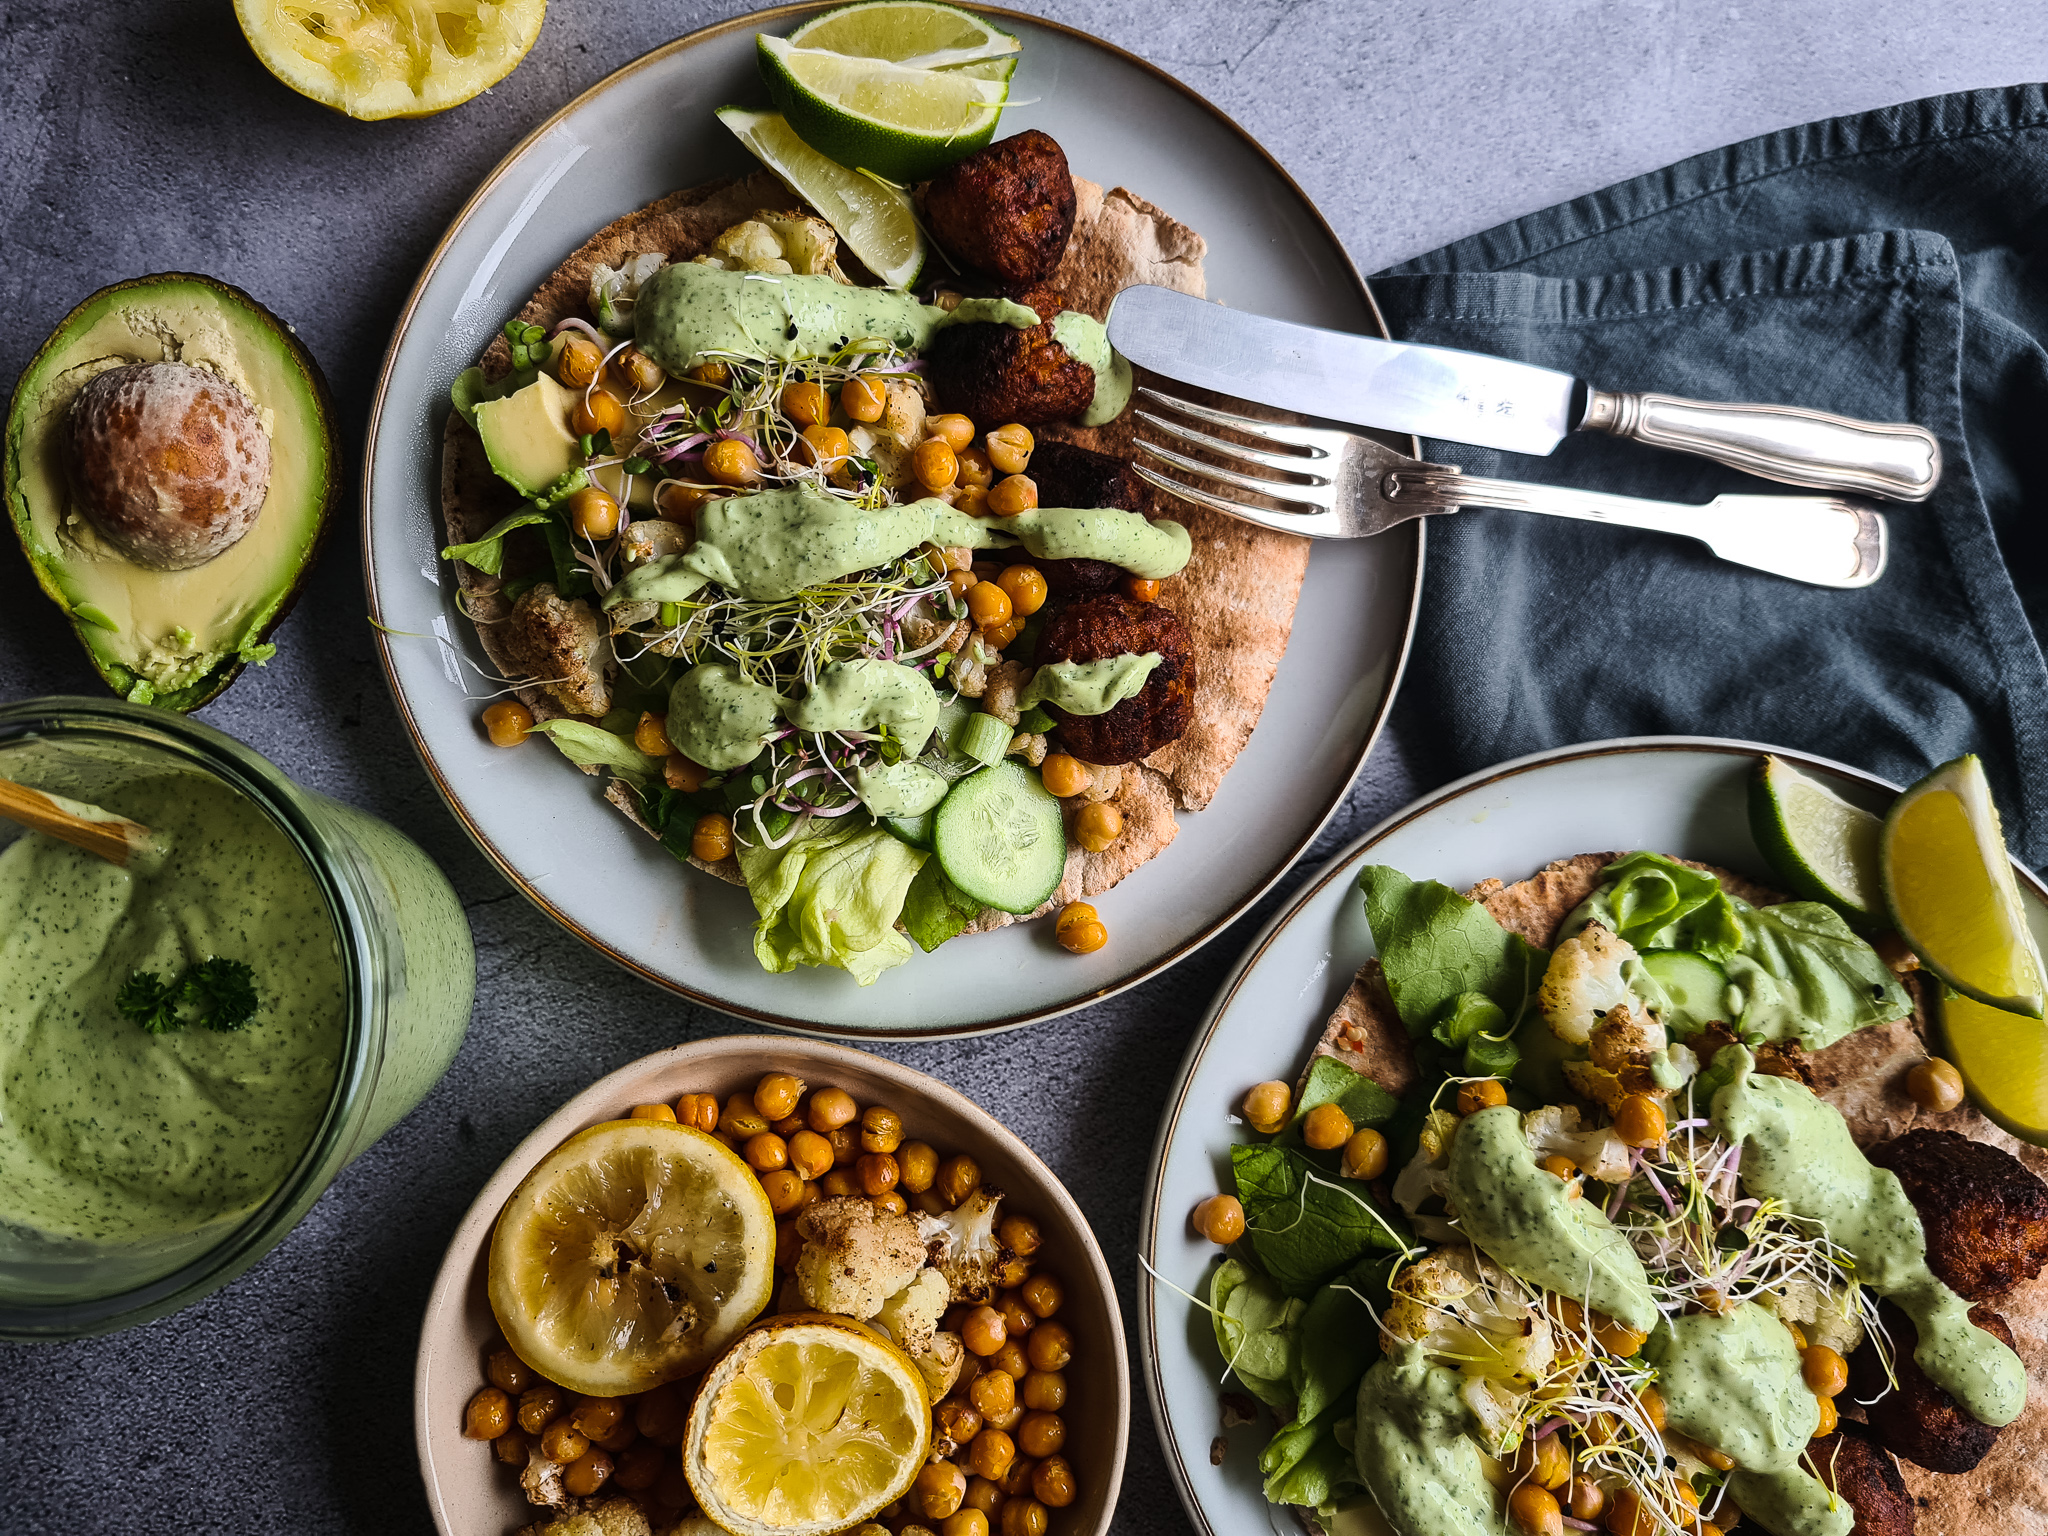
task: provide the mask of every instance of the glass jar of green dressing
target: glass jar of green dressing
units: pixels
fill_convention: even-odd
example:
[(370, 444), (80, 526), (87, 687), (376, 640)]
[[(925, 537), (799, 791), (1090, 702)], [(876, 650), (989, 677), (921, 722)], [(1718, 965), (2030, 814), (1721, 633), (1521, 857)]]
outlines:
[[(142, 823), (156, 833), (160, 849), (122, 866), (0, 820), (0, 1339), (52, 1340), (114, 1330), (174, 1311), (226, 1284), (279, 1243), (345, 1165), (413, 1108), (447, 1069), (466, 1031), (476, 978), (471, 934), (455, 892), (423, 850), (382, 821), (304, 789), (232, 737), (173, 713), (111, 701), (57, 698), (0, 705), (0, 777)], [(235, 1006), (223, 973), (241, 977), (254, 1010)]]

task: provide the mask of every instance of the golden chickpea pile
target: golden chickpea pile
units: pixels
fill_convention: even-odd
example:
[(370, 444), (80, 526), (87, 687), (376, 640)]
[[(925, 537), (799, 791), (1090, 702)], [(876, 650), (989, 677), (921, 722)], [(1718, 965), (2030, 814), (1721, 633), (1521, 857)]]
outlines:
[[(903, 1536), (1047, 1536), (1057, 1511), (1074, 1502), (1080, 1489), (1067, 1450), (1066, 1408), (1076, 1340), (1060, 1316), (1066, 1294), (1057, 1275), (1040, 1269), (1044, 1238), (1032, 1217), (1004, 1209), (996, 1235), (1012, 1255), (990, 1303), (949, 1308), (939, 1327), (959, 1335), (967, 1354), (959, 1379), (933, 1410), (933, 1455), (906, 1496), (880, 1513), (878, 1522)], [(976, 1160), (909, 1137), (901, 1113), (883, 1104), (861, 1105), (845, 1090), (776, 1071), (724, 1099), (701, 1092), (631, 1107), (629, 1118), (675, 1121), (715, 1136), (743, 1158), (759, 1180), (777, 1219), (776, 1268), (789, 1272), (803, 1249), (795, 1219), (821, 1197), (861, 1197), (899, 1216), (914, 1208), (935, 1215), (959, 1206), (983, 1187)], [(566, 1465), (563, 1485), (578, 1498), (602, 1491), (631, 1494), (657, 1523), (693, 1506), (678, 1454), (697, 1377), (618, 1399), (589, 1398), (567, 1391), (533, 1372), (500, 1338), (484, 1363), (486, 1383), (465, 1407), (464, 1435), (492, 1442), (498, 1461), (523, 1472), (530, 1447)], [(786, 1297), (783, 1310), (804, 1308), (800, 1297)]]

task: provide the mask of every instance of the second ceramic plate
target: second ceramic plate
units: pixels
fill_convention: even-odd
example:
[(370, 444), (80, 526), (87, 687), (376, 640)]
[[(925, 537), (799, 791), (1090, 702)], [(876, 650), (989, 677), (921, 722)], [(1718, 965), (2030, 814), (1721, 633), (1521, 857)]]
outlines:
[[(387, 673), (418, 752), (451, 808), (512, 883), (562, 924), (627, 967), (679, 993), (766, 1024), (838, 1036), (923, 1037), (1001, 1029), (1066, 1011), (1132, 985), (1184, 956), (1243, 912), (1304, 850), (1341, 799), (1379, 727), (1402, 665), (1421, 577), (1421, 525), (1315, 549), (1295, 619), (1295, 643), (1281, 666), (1259, 727), (1212, 805), (1182, 819), (1176, 843), (1101, 903), (1112, 942), (1087, 958), (1064, 954), (1042, 922), (952, 943), (862, 989), (837, 970), (767, 975), (751, 956), (752, 907), (744, 892), (688, 870), (598, 799), (597, 787), (543, 747), (498, 751), (477, 728), (490, 671), (437, 560), (439, 447), (449, 385), (561, 259), (609, 220), (679, 187), (754, 168), (711, 113), (724, 103), (759, 99), (754, 33), (787, 31), (812, 5), (750, 15), (679, 40), (626, 67), (569, 105), (506, 158), (458, 217), (421, 277), (397, 329), (375, 404), (364, 476), (366, 577)], [(1264, 151), (1190, 91), (1136, 59), (1082, 34), (995, 10), (1024, 41), (1003, 134), (1038, 126), (1062, 141), (1078, 174), (1135, 190), (1207, 236), (1210, 297), (1278, 317), (1373, 334), (1381, 329), (1363, 285), (1326, 223)]]

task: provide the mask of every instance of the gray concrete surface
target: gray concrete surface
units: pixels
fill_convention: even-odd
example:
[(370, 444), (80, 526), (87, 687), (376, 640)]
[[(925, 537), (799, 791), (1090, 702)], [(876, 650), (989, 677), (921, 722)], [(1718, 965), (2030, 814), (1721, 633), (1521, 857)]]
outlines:
[[(441, 860), (470, 909), (482, 970), (476, 1020), (454, 1069), (421, 1109), (349, 1170), (278, 1250), (235, 1286), (178, 1316), (124, 1335), (60, 1347), (0, 1348), (0, 1536), (117, 1531), (421, 1533), (429, 1528), (412, 1449), (409, 1392), (417, 1319), (444, 1241), (478, 1184), (537, 1119), (594, 1077), (658, 1047), (736, 1027), (615, 971), (514, 895), (459, 832), (407, 749), (369, 642), (351, 500), (318, 574), (281, 636), (281, 657), (205, 712), (306, 783), (390, 818)], [(1262, 139), (1322, 205), (1365, 271), (1717, 143), (1813, 118), (2034, 76), (2048, 59), (2048, 9), (2014, 0), (1775, 0), (1713, 5), (1682, 0), (1126, 0), (1051, 0), (1041, 12), (1108, 37), (1190, 82)], [(0, 0), (0, 377), (12, 379), (63, 312), (99, 284), (167, 267), (208, 271), (247, 288), (297, 325), (335, 386), (348, 463), (358, 462), (369, 393), (396, 310), (439, 232), (477, 181), (541, 117), (647, 47), (750, 6), (665, 0), (557, 0), (534, 53), (491, 95), (436, 120), (363, 126), (341, 120), (280, 88), (252, 59), (223, 0), (87, 4)], [(979, 1042), (891, 1048), (887, 1053), (946, 1078), (1002, 1117), (1059, 1170), (1093, 1220), (1130, 1308), (1138, 1198), (1159, 1108), (1193, 1025), (1278, 897), (1151, 987), (1052, 1024)], [(0, 552), (0, 697), (95, 689), (95, 678), (11, 546)], [(1412, 700), (1319, 845), (1318, 858), (1419, 791), (1399, 747), (1428, 726)], [(1187, 1528), (1141, 1401), (1116, 1528), (1138, 1536)]]

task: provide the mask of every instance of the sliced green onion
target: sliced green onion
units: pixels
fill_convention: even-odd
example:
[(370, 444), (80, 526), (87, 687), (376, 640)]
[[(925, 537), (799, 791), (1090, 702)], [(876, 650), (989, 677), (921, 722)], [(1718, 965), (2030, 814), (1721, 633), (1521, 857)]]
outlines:
[(995, 716), (977, 712), (965, 722), (957, 742), (957, 749), (962, 753), (984, 764), (993, 764), (1001, 760), (1007, 751), (1013, 736), (1012, 728)]

